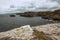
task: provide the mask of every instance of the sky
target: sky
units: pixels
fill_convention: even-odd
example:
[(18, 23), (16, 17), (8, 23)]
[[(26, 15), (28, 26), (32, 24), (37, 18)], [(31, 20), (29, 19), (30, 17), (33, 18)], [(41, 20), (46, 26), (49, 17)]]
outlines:
[(60, 5), (57, 1), (47, 0), (0, 0), (0, 14), (11, 13), (21, 12), (30, 11), (52, 11), (59, 8), (60, 6)]

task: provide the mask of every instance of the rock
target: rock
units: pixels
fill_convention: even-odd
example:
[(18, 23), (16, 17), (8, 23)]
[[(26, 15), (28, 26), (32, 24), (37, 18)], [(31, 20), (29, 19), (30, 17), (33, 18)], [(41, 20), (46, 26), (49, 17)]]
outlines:
[(36, 30), (37, 29), (32, 30), (35, 32), (33, 34), (36, 36), (30, 40), (52, 40), (52, 38), (46, 35), (44, 32)]
[(10, 15), (10, 17), (15, 17), (15, 15)]
[(48, 19), (48, 17), (42, 16), (40, 16), (44, 19)]
[(27, 13), (20, 13), (20, 16), (27, 17), (33, 17), (33, 14), (29, 13), (31, 14)]
[(30, 36), (32, 36), (33, 32), (32, 27), (31, 29), (30, 25), (25, 25), (27, 26), (23, 26), (19, 28), (18, 28), (5, 32), (0, 33), (0, 39), (5, 40), (1, 38), (3, 38), (7, 37), (6, 40), (9, 36), (10, 38), (7, 40), (15, 40), (13, 39), (18, 40), (27, 40), (31, 38)]
[(50, 37), (54, 40), (60, 40), (60, 23), (55, 23), (53, 24), (42, 25), (34, 27), (33, 28), (33, 29), (38, 30), (40, 33), (42, 30), (43, 33)]
[(60, 20), (60, 10), (54, 10), (56, 11), (51, 11), (39, 12), (29, 12), (19, 13), (20, 16), (26, 17), (30, 17), (41, 16), (39, 17), (45, 16), (42, 18), (47, 19), (51, 18), (55, 20)]
[(53, 23), (55, 24), (50, 24), (42, 25), (38, 26), (30, 27), (30, 25), (21, 26), (20, 28), (15, 28), (15, 29), (4, 32), (0, 32), (0, 40), (60, 40), (60, 23)]

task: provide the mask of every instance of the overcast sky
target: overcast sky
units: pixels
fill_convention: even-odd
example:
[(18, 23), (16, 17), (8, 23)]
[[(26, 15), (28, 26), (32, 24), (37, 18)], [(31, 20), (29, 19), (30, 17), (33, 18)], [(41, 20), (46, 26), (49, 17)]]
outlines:
[(53, 8), (58, 8), (60, 5), (58, 2), (49, 0), (0, 0), (0, 9), (1, 15), (3, 13), (7, 13), (12, 12), (10, 13), (14, 12), (13, 13), (15, 12), (26, 11), (38, 11), (36, 10), (40, 11), (49, 10)]

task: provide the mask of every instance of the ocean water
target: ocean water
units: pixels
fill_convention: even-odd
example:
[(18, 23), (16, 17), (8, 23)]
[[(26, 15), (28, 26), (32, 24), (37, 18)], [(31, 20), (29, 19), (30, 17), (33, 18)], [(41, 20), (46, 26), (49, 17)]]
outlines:
[(59, 9), (60, 9), (60, 5), (58, 1), (46, 0), (0, 0), (0, 32), (10, 30), (24, 25), (29, 25), (33, 26), (46, 24), (51, 23), (53, 23), (53, 21), (49, 21), (44, 19), (41, 19), (41, 17), (22, 17), (18, 15), (14, 14), (15, 15), (17, 16), (15, 17), (11, 17), (8, 15), (19, 12), (20, 14), (20, 12), (31, 11), (36, 11), (34, 12), (39, 11), (53, 11)]
[(41, 17), (22, 17), (19, 15), (17, 15), (13, 14), (17, 17), (10, 17), (11, 14), (0, 14), (0, 32), (9, 30), (20, 27), (20, 26), (27, 25), (34, 26), (46, 24), (51, 23), (53, 23), (53, 21), (49, 21), (45, 19), (41, 19)]

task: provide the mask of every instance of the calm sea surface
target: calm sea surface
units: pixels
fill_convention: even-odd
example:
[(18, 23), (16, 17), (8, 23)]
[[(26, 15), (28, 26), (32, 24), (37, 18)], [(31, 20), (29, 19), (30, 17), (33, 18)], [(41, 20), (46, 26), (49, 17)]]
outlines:
[[(50, 21), (44, 19), (41, 19), (41, 17), (22, 17), (18, 15), (15, 16), (17, 17), (12, 17), (8, 16), (11, 14), (2, 14), (4, 15), (0, 14), (0, 32), (9, 30), (15, 28), (25, 25), (29, 25), (33, 26), (46, 24), (48, 23), (52, 23), (54, 22)], [(15, 15), (15, 14), (14, 13), (14, 15)]]

